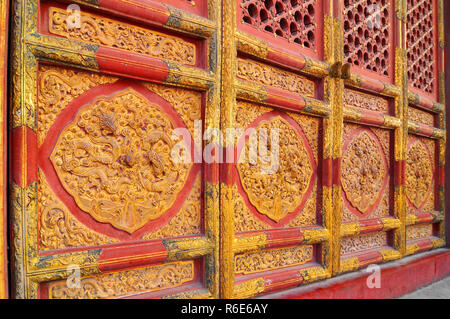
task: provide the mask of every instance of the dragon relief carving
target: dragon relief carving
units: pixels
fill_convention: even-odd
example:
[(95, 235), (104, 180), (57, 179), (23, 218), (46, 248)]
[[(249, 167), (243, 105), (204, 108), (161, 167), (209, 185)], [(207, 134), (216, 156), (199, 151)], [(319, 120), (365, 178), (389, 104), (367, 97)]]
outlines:
[(81, 27), (77, 28), (72, 28), (68, 26), (67, 21), (70, 21), (70, 13), (63, 9), (53, 7), (49, 9), (49, 32), (55, 34), (74, 40), (115, 48), (183, 64), (190, 65), (196, 65), (196, 49), (195, 44), (185, 41), (180, 38), (171, 36), (98, 16), (82, 12), (80, 16)]
[(312, 260), (313, 254), (313, 246), (307, 245), (309, 246), (298, 246), (279, 249), (274, 249), (253, 253), (240, 254), (235, 256), (235, 269), (236, 273), (241, 273), (246, 274), (276, 269), (304, 264)]
[(254, 82), (290, 91), (291, 92), (299, 94), (306, 97), (314, 97), (315, 87), (314, 82), (308, 79), (286, 71), (260, 63), (255, 62), (250, 60), (238, 59), (237, 70), (237, 76), (243, 79)]
[(171, 157), (172, 146), (179, 141), (170, 139), (175, 125), (160, 109), (135, 91), (130, 88), (107, 97), (100, 97), (81, 109), (72, 122), (67, 125), (60, 135), (51, 156), (51, 160), (62, 185), (75, 200), (78, 206), (99, 222), (108, 223), (119, 229), (132, 233), (150, 221), (158, 218), (170, 208), (184, 185), (191, 167), (192, 163), (175, 163)]
[(405, 189), (406, 195), (410, 202), (417, 208), (421, 207), (430, 192), (433, 179), (433, 169), (431, 156), (425, 145), (418, 140), (416, 140), (410, 144), (407, 151), (406, 168), (406, 185)]
[(342, 157), (341, 183), (347, 199), (353, 207), (363, 214), (367, 212), (376, 202), (383, 188), (385, 179), (387, 172), (384, 152), (378, 144), (375, 136), (365, 129), (358, 133), (349, 141), (346, 149)]
[(176, 287), (194, 279), (194, 261), (181, 261), (179, 262), (153, 266), (146, 268), (136, 269), (99, 275), (91, 277), (82, 278), (80, 284), (80, 288), (68, 288), (66, 281), (58, 281), (50, 283), (48, 289), (48, 294), (50, 299), (100, 299), (118, 297), (141, 293), (154, 291), (162, 289)]
[[(280, 116), (276, 116), (271, 119), (260, 123), (257, 129), (259, 135), (269, 132), (273, 129), (279, 129), (279, 158), (270, 160), (259, 156), (255, 164), (251, 160), (241, 161), (237, 166), (242, 185), (251, 203), (260, 213), (277, 222), (283, 219), (286, 215), (295, 211), (302, 201), (310, 184), (313, 173), (313, 166), (304, 141), (297, 131), (284, 119)], [(275, 159), (279, 165), (276, 172), (270, 174), (264, 171), (264, 167), (269, 163), (273, 163)], [(249, 140), (247, 140), (243, 148), (245, 154), (250, 154), (250, 149)], [(268, 142), (267, 156), (274, 156), (274, 152), (271, 152), (270, 138), (267, 138)], [(240, 159), (242, 159), (244, 152), (240, 152)]]

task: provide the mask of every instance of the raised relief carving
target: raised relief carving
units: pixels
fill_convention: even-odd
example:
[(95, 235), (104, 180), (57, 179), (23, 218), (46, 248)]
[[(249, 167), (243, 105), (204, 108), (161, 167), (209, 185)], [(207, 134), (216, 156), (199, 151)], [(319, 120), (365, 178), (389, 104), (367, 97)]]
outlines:
[(81, 12), (81, 24), (80, 28), (69, 28), (67, 25), (70, 13), (63, 9), (53, 7), (49, 9), (49, 32), (74, 40), (86, 42), (113, 48), (125, 50), (153, 57), (189, 65), (196, 65), (196, 48), (194, 44), (183, 40), (180, 38), (145, 29), (117, 21), (94, 15), (83, 12)]
[(171, 156), (172, 146), (178, 142), (171, 139), (174, 126), (172, 120), (156, 106), (132, 89), (127, 89), (107, 97), (100, 97), (81, 109), (73, 121), (68, 124), (61, 133), (51, 155), (51, 160), (62, 185), (75, 200), (78, 206), (99, 222), (109, 223), (119, 229), (132, 233), (150, 221), (158, 218), (170, 208), (184, 185), (192, 163), (175, 163)]
[(416, 123), (423, 124), (427, 125), (432, 127), (435, 126), (435, 122), (434, 115), (431, 113), (409, 106), (408, 109), (408, 120), (410, 120)]
[(49, 129), (60, 112), (73, 100), (82, 94), (99, 85), (116, 82), (118, 78), (76, 70), (52, 66), (41, 65), (39, 69), (38, 104), (39, 102), (38, 113), (38, 141), (40, 146), (45, 138)]
[(433, 228), (432, 224), (428, 224), (424, 225), (416, 225), (407, 227), (406, 234), (407, 239), (408, 241), (421, 239), (428, 238), (432, 236), (433, 236)]
[(172, 263), (153, 266), (146, 268), (136, 269), (94, 276), (81, 279), (80, 288), (68, 288), (66, 281), (60, 281), (49, 283), (48, 292), (49, 299), (96, 299), (111, 298), (125, 296), (168, 288), (176, 287), (194, 279), (194, 264), (192, 260)]
[(142, 239), (146, 240), (189, 235), (199, 234), (201, 231), (201, 194), (202, 196), (201, 187), (202, 178), (198, 175), (188, 197), (185, 201), (177, 214), (165, 225), (158, 230), (145, 235)]
[(314, 97), (314, 82), (296, 74), (273, 67), (259, 63), (250, 60), (238, 59), (237, 76), (243, 79), (262, 84), (290, 91), (291, 92), (299, 94), (306, 97)]
[(291, 247), (279, 249), (274, 249), (253, 253), (242, 254), (235, 257), (235, 269), (236, 273), (248, 274), (263, 271), (271, 270), (298, 265), (304, 264), (312, 260), (313, 252), (313, 246), (297, 246), (295, 247)]
[(99, 245), (117, 242), (117, 240), (97, 233), (91, 230), (82, 224), (74, 217), (54, 194), (48, 186), (45, 176), (39, 171), (39, 183), (38, 187), (39, 209), (38, 217), (39, 237), (39, 246), (40, 250), (64, 249), (65, 248), (85, 246)]
[(358, 251), (374, 248), (382, 247), (387, 245), (387, 240), (385, 231), (373, 234), (367, 234), (361, 235), (357, 237), (349, 237), (341, 239), (341, 254), (345, 254)]
[[(294, 212), (299, 206), (310, 184), (313, 173), (313, 166), (303, 139), (299, 134), (285, 119), (280, 116), (276, 116), (271, 119), (262, 121), (257, 128), (259, 135), (263, 132), (262, 128), (269, 132), (273, 129), (279, 129), (279, 167), (275, 173), (268, 174), (261, 169), (267, 165), (258, 155), (257, 164), (252, 164), (251, 161), (247, 160), (237, 164), (238, 170), (242, 185), (248, 196), (249, 200), (258, 212), (277, 222), (284, 218), (288, 214)], [(243, 148), (246, 151), (239, 154), (250, 154), (249, 140), (247, 140)], [(268, 154), (272, 154), (270, 145), (268, 145)], [(269, 165), (274, 161), (268, 160)]]
[(344, 105), (347, 106), (361, 108), (373, 111), (376, 111), (384, 113), (388, 113), (389, 105), (387, 100), (367, 94), (352, 90), (346, 89), (344, 92)]
[(378, 144), (376, 135), (365, 129), (355, 134), (348, 143), (342, 157), (341, 183), (346, 197), (352, 206), (358, 210), (362, 214), (366, 213), (376, 202), (384, 186), (387, 171), (383, 149)]
[(406, 185), (405, 189), (406, 195), (411, 204), (416, 208), (420, 208), (430, 193), (433, 179), (433, 161), (428, 149), (426, 147), (420, 140), (417, 139), (408, 146), (406, 164)]

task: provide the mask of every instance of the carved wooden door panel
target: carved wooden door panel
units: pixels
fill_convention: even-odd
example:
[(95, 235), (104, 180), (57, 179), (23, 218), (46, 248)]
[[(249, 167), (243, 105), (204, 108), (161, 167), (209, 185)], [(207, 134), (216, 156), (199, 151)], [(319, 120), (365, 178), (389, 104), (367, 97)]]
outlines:
[[(438, 44), (438, 36), (442, 38), (442, 1), (436, 1), (354, 0), (256, 1), (237, 0), (223, 3), (223, 70), (236, 70), (234, 74), (227, 72), (222, 75), (222, 125), (228, 128), (276, 128), (280, 129), (279, 170), (273, 175), (262, 175), (259, 169), (267, 164), (260, 162), (255, 164), (237, 163), (224, 165), (221, 183), (222, 249), (221, 289), (226, 297), (251, 297), (300, 285), (444, 245), (443, 173), (445, 146), (444, 110), (443, 83), (442, 54), (443, 42)], [(244, 134), (225, 147), (238, 158), (249, 149), (250, 138)]]
[(445, 89), (442, 81), (440, 85), (437, 80), (439, 71), (443, 74), (442, 63), (443, 43), (439, 45), (437, 41), (438, 32), (438, 16), (437, 1), (372, 1), (346, 0), (340, 2), (339, 11), (342, 17), (343, 41), (343, 55), (338, 61), (346, 63), (342, 69), (343, 89), (342, 127), (336, 128), (340, 135), (340, 169), (341, 200), (335, 203), (335, 213), (339, 212), (340, 219), (339, 266), (335, 271), (341, 273), (355, 270), (368, 265), (397, 259), (416, 252), (444, 246), (443, 217), (443, 173), (445, 149), (443, 120), (444, 98), (436, 93)]
[[(444, 211), (445, 119), (443, 71), (443, 34), (442, 1), (378, 0), (126, 0), (14, 0), (12, 23), (12, 82), (10, 130), (11, 142), (10, 205), (12, 266), (14, 298), (246, 298), (281, 291), (444, 245)], [(255, 148), (253, 131), (259, 140), (270, 137), (270, 143)], [(249, 155), (269, 151), (252, 162)]]
[(236, 70), (222, 75), (222, 125), (228, 128), (255, 129), (260, 136), (262, 130), (279, 129), (279, 164), (275, 172), (264, 174), (263, 168), (268, 165), (259, 157), (256, 164), (238, 161), (249, 152), (251, 138), (244, 133), (226, 146), (227, 151), (235, 154), (237, 160), (232, 164), (226, 164), (223, 170), (221, 185), (221, 215), (224, 222), (221, 229), (223, 240), (221, 254), (222, 274), (221, 287), (225, 297), (249, 297), (285, 289), (327, 278), (332, 275), (332, 187), (331, 164), (333, 160), (332, 137), (333, 122), (331, 100), (334, 95), (334, 81), (329, 75), (329, 68), (333, 60), (332, 47), (322, 45), (332, 40), (333, 22), (330, 11), (330, 2), (321, 0), (295, 1), (253, 1), (235, 0), (223, 4), (223, 70)]
[[(218, 200), (217, 165), (175, 160), (171, 151), (176, 143), (192, 146), (196, 125), (218, 126), (220, 64), (218, 50), (220, 7), (215, 1), (170, 0), (161, 2), (151, 1), (72, 1), (14, 0), (13, 31), (13, 83), (11, 121), (12, 147), (11, 202), (14, 298), (99, 298), (218, 297)], [(173, 136), (175, 129), (183, 129), (191, 135), (185, 140)], [(202, 145), (197, 143), (192, 153), (202, 152)]]

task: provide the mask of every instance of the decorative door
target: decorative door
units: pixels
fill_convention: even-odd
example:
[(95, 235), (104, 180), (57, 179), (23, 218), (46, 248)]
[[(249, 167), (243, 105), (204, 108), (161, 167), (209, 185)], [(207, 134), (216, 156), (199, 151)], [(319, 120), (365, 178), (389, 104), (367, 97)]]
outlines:
[[(186, 142), (190, 146), (197, 125), (218, 126), (219, 100), (220, 6), (213, 1), (167, 1), (163, 4), (155, 1), (65, 1), (14, 0), (13, 76), (14, 86), (11, 107), (12, 158), (11, 185), (15, 297), (40, 298), (201, 297), (218, 297), (218, 200), (217, 165), (175, 161), (170, 152), (180, 139), (171, 138), (177, 128), (192, 132)], [(79, 274), (80, 280), (70, 279)]]
[[(444, 245), (444, 200), (445, 128), (442, 0), (425, 1), (387, 0), (162, 0), (71, 0), (13, 0), (12, 78), (10, 132), (11, 137), (10, 196), (11, 243), (14, 298), (249, 298), (295, 287)], [(257, 144), (256, 152), (268, 151), (270, 155), (251, 161), (254, 130), (258, 140), (271, 138), (268, 145)]]

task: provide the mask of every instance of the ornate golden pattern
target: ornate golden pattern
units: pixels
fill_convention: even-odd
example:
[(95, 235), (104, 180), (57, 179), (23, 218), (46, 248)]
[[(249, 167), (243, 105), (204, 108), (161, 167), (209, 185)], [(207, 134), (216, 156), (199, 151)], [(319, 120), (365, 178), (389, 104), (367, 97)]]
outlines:
[(236, 255), (235, 260), (236, 273), (241, 273), (246, 274), (276, 269), (303, 264), (312, 260), (313, 250), (313, 246), (297, 246), (293, 247), (267, 250), (259, 252)]
[(170, 153), (175, 142), (170, 138), (175, 125), (158, 107), (130, 88), (109, 97), (100, 97), (82, 109), (71, 123), (67, 125), (59, 137), (51, 156), (56, 171), (64, 187), (74, 198), (79, 207), (100, 222), (107, 222), (119, 229), (132, 233), (150, 221), (158, 218), (171, 207), (184, 185), (192, 163), (175, 163)]
[(435, 118), (433, 114), (410, 106), (408, 108), (408, 120), (410, 120), (416, 123), (424, 124), (430, 126), (434, 127), (435, 125)]
[(63, 9), (53, 7), (49, 9), (49, 29), (50, 33), (56, 34), (72, 40), (76, 40), (129, 51), (183, 64), (192, 65), (196, 65), (196, 49), (194, 44), (183, 40), (179, 38), (148, 30), (95, 15), (81, 12), (81, 28), (69, 28), (67, 25), (70, 13)]
[(384, 113), (388, 113), (389, 107), (388, 101), (385, 99), (356, 91), (347, 89), (344, 89), (344, 105), (348, 107), (354, 107), (361, 108), (373, 111), (376, 111)]
[(236, 112), (236, 120), (235, 122), (236, 128), (240, 128), (245, 129), (257, 118), (261, 115), (268, 112), (273, 111), (273, 109), (268, 107), (258, 105), (254, 103), (247, 102), (241, 101), (237, 101)]
[[(306, 148), (302, 139), (292, 126), (282, 117), (278, 116), (263, 122), (257, 127), (259, 136), (264, 133), (264, 128), (266, 133), (274, 129), (279, 129), (279, 166), (277, 171), (272, 174), (268, 174), (264, 171), (275, 159), (267, 159), (268, 165), (258, 156), (256, 165), (252, 164), (248, 159), (242, 163), (237, 164), (238, 170), (243, 187), (248, 196), (250, 201), (260, 213), (277, 222), (284, 218), (287, 214), (291, 213), (298, 207), (302, 200), (311, 181), (313, 170)], [(244, 145), (245, 154), (250, 154), (249, 140)], [(271, 156), (275, 156), (273, 152), (268, 152)]]
[(177, 112), (190, 132), (193, 137), (194, 135), (194, 121), (201, 119), (202, 94), (199, 92), (178, 87), (170, 87), (152, 83), (141, 83), (149, 90), (157, 94), (169, 103)]
[(91, 230), (82, 224), (75, 218), (71, 214), (60, 200), (54, 194), (49, 187), (43, 173), (39, 170), (38, 199), (39, 197), (38, 214), (39, 240), (39, 246), (40, 250), (64, 249), (64, 248), (88, 246), (105, 244), (117, 242), (117, 240), (97, 233)]
[(146, 268), (136, 269), (94, 276), (81, 279), (81, 288), (71, 288), (67, 287), (66, 281), (61, 281), (49, 283), (48, 292), (50, 299), (94, 299), (111, 298), (124, 296), (147, 292), (168, 288), (176, 287), (194, 279), (194, 265), (193, 261), (183, 261), (174, 263), (153, 266)]
[(188, 197), (183, 204), (179, 212), (165, 225), (159, 229), (143, 236), (144, 240), (156, 239), (189, 235), (199, 234), (201, 231), (201, 179), (200, 175), (198, 175)]
[(319, 127), (320, 119), (316, 117), (301, 114), (288, 112), (290, 113), (286, 113), (297, 122), (301, 128), (307, 139), (310, 146), (316, 162), (318, 161), (319, 145)]
[(39, 102), (38, 113), (38, 143), (41, 145), (49, 129), (60, 112), (73, 100), (90, 89), (99, 85), (116, 82), (118, 78), (83, 71), (53, 66), (40, 65), (39, 68), (38, 104)]
[(357, 237), (347, 237), (341, 239), (341, 254), (345, 254), (378, 247), (382, 247), (387, 245), (387, 240), (385, 231), (373, 234), (367, 234), (361, 235)]
[(262, 84), (290, 91), (291, 92), (299, 94), (306, 97), (314, 97), (315, 89), (314, 82), (304, 77), (270, 66), (250, 60), (238, 59), (237, 70), (237, 76), (243, 79)]
[(433, 236), (433, 228), (432, 224), (426, 224), (424, 225), (416, 225), (407, 227), (406, 231), (406, 235), (407, 241), (428, 238), (432, 236)]
[(419, 208), (428, 196), (433, 179), (433, 170), (432, 157), (430, 157), (430, 152), (420, 140), (416, 140), (407, 148), (406, 171), (406, 185), (405, 189), (406, 195), (410, 202), (417, 208)]
[(270, 229), (270, 226), (257, 219), (248, 208), (238, 190), (236, 185), (233, 185), (232, 192), (233, 197), (233, 201), (234, 223), (234, 232), (242, 232), (246, 231), (259, 230)]
[(342, 158), (342, 186), (347, 198), (353, 207), (364, 213), (375, 203), (383, 187), (385, 177), (387, 173), (384, 160), (385, 156), (372, 135), (365, 130), (363, 130), (354, 136), (347, 146)]

